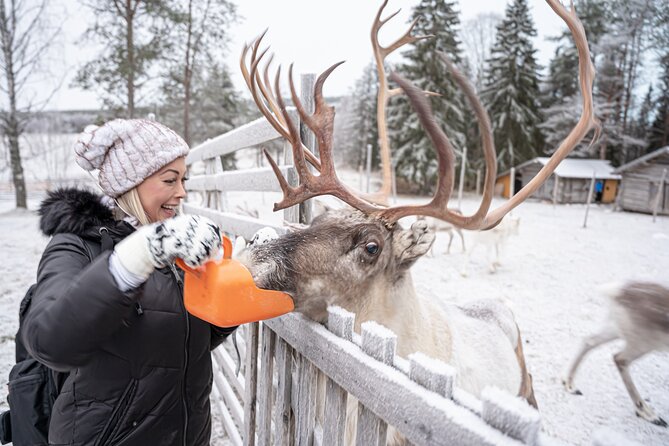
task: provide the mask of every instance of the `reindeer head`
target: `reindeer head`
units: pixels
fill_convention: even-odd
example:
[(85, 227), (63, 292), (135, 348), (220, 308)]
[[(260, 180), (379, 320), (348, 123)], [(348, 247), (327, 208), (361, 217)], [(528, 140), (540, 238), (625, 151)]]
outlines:
[(428, 251), (435, 239), (434, 232), (430, 231), (424, 221), (417, 221), (408, 229), (404, 229), (398, 224), (389, 229), (381, 220), (370, 217), (359, 211), (346, 209), (330, 211), (315, 218), (309, 227), (292, 232), (268, 243), (251, 248), (243, 253), (241, 260), (247, 265), (259, 287), (287, 292), (294, 298), (296, 310), (315, 320), (324, 320), (327, 306), (332, 304), (351, 309), (358, 308), (366, 302), (382, 302), (392, 288), (400, 287), (407, 278), (407, 272), (417, 259)]
[[(583, 112), (580, 121), (534, 179), (503, 205), (489, 213), (496, 174), (496, 156), (489, 117), (468, 81), (450, 62), (444, 54), (439, 54), (455, 81), (466, 95), (477, 117), (486, 167), (483, 195), (479, 209), (469, 216), (448, 209), (447, 205), (453, 189), (455, 164), (453, 147), (433, 116), (426, 94), (394, 72), (389, 78), (400, 86), (388, 91), (382, 59), (403, 45), (425, 37), (409, 36), (415, 22), (402, 37), (387, 47), (378, 44), (378, 30), (392, 17), (380, 19), (386, 0), (379, 10), (371, 32), (381, 86), (378, 100), (379, 132), (382, 147), (386, 152), (384, 109), (388, 96), (405, 93), (438, 154), (438, 180), (432, 200), (424, 205), (385, 207), (385, 199), (377, 200), (355, 194), (336, 175), (332, 154), (334, 119), (334, 108), (325, 102), (322, 91), (326, 79), (340, 63), (333, 65), (320, 75), (314, 87), (314, 113), (307, 113), (297, 96), (292, 77), (292, 64), (289, 71), (291, 98), (302, 121), (315, 133), (321, 159), (315, 157), (303, 144), (297, 127), (288, 113), (279, 87), (280, 68), (276, 75), (273, 87), (269, 81), (270, 56), (262, 74), (259, 65), (268, 50), (259, 51), (263, 36), (244, 49), (241, 60), (242, 73), (258, 108), (271, 124), (292, 146), (294, 164), (299, 178), (299, 186), (290, 186), (273, 159), (265, 152), (284, 193), (283, 199), (274, 206), (274, 210), (284, 209), (320, 195), (333, 195), (358, 210), (328, 213), (314, 221), (310, 227), (284, 236), (266, 245), (249, 250), (244, 258), (259, 286), (289, 292), (296, 299), (296, 309), (316, 319), (323, 319), (327, 304), (347, 306), (342, 300), (367, 298), (371, 295), (379, 295), (406, 280), (408, 268), (429, 249), (434, 239), (423, 220), (415, 223), (410, 230), (404, 230), (396, 223), (401, 217), (423, 215), (433, 217), (464, 229), (482, 230), (494, 228), (505, 215), (532, 194), (591, 129), (599, 127), (592, 110), (592, 86), (594, 74), (584, 30), (573, 9), (569, 11), (557, 0), (546, 0), (556, 13), (568, 24), (578, 46), (580, 83), (583, 100)], [(389, 165), (389, 153), (383, 155), (386, 169)], [(311, 172), (307, 164), (311, 164), (319, 173)], [(247, 53), (252, 54), (247, 67)], [(390, 190), (385, 184), (382, 190)], [(389, 177), (384, 169), (384, 178)]]

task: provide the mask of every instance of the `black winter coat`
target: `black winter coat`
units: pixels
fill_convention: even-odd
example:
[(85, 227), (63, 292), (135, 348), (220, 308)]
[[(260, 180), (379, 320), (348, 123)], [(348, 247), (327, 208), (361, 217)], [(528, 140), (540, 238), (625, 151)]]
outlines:
[(49, 444), (66, 445), (209, 445), (211, 427), (209, 398), (212, 380), (211, 351), (233, 330), (217, 328), (185, 312), (182, 295), (182, 273), (174, 267), (155, 271), (144, 285), (130, 293), (123, 293), (117, 287), (109, 269), (110, 252), (101, 252), (101, 233), (107, 229), (116, 243), (134, 230), (128, 223), (113, 220), (111, 212), (96, 195), (76, 189), (61, 189), (51, 194), (41, 205), (41, 230), (52, 237), (40, 261), (32, 306), (23, 324), (23, 340), (29, 352), (37, 359), (53, 369), (70, 373), (54, 406), (49, 431)]

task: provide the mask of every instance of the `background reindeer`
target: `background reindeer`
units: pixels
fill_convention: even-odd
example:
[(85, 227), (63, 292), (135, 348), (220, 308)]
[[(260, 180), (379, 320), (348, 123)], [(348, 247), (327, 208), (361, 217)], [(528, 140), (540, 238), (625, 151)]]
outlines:
[(507, 216), (495, 227), (486, 231), (478, 231), (472, 233), (472, 241), (462, 268), (461, 276), (467, 276), (472, 253), (478, 246), (482, 246), (486, 252), (488, 256), (491, 250), (494, 252), (494, 257), (490, 264), (489, 268), (491, 273), (495, 273), (501, 264), (500, 256), (502, 249), (509, 237), (518, 235), (519, 231), (520, 221), (518, 217)]
[[(435, 232), (441, 232), (445, 233), (449, 236), (449, 240), (446, 252), (448, 255), (456, 232), (461, 241), (462, 252), (466, 251), (464, 236), (462, 229), (448, 222), (430, 217), (418, 216), (417, 219), (426, 221), (429, 229)], [(435, 248), (431, 248), (427, 255), (433, 255)], [(458, 209), (451, 209), (453, 212), (461, 214), (463, 213)]]
[[(477, 116), (487, 166), (482, 200), (479, 209), (469, 217), (446, 208), (453, 188), (454, 156), (451, 143), (435, 121), (425, 94), (396, 74), (389, 76), (408, 97), (437, 152), (439, 172), (435, 194), (429, 204), (386, 207), (357, 195), (340, 182), (335, 172), (332, 154), (334, 109), (326, 104), (322, 92), (324, 82), (339, 63), (327, 69), (315, 82), (315, 113), (308, 114), (298, 99), (292, 79), (292, 65), (289, 71), (291, 98), (303, 122), (315, 133), (320, 155), (319, 160), (305, 147), (288, 113), (280, 91), (278, 72), (273, 87), (269, 83), (269, 61), (262, 72), (259, 65), (266, 51), (259, 51), (262, 36), (243, 52), (241, 66), (248, 87), (258, 108), (278, 132), (292, 144), (294, 164), (300, 180), (298, 186), (290, 186), (271, 157), (266, 153), (285, 196), (274, 207), (275, 212), (319, 195), (333, 195), (356, 209), (328, 212), (314, 219), (310, 226), (241, 253), (240, 258), (248, 267), (259, 287), (285, 291), (293, 296), (296, 310), (319, 322), (325, 321), (328, 305), (338, 305), (356, 314), (355, 329), (359, 332), (362, 321), (375, 320), (397, 333), (397, 352), (401, 357), (419, 351), (453, 365), (457, 372), (457, 385), (478, 396), (485, 386), (492, 385), (522, 397), (536, 406), (530, 376), (525, 365), (520, 332), (510, 310), (496, 300), (479, 300), (460, 306), (416, 295), (409, 268), (433, 245), (434, 237), (425, 221), (417, 221), (407, 231), (396, 222), (402, 217), (422, 215), (440, 219), (460, 228), (475, 230), (494, 228), (508, 212), (527, 198), (545, 181), (557, 165), (596, 124), (592, 110), (592, 84), (594, 75), (584, 31), (573, 10), (569, 11), (556, 0), (546, 1), (569, 26), (579, 50), (580, 85), (584, 100), (582, 117), (547, 165), (536, 177), (508, 202), (489, 213), (496, 173), (496, 158), (489, 118), (469, 84), (444, 55), (439, 55), (469, 100)], [(377, 62), (405, 43), (419, 39), (410, 35), (413, 25), (402, 38), (385, 48), (378, 45), (378, 29), (390, 19), (380, 20), (385, 1), (377, 15), (371, 34)], [(397, 92), (401, 90), (387, 90), (385, 75), (380, 69), (381, 90)], [(312, 173), (306, 163), (310, 162), (320, 174)], [(245, 60), (250, 49), (251, 55), (248, 67)]]
[(630, 282), (625, 284), (611, 286), (605, 290), (609, 301), (609, 312), (604, 325), (597, 333), (585, 338), (581, 348), (571, 363), (567, 374), (563, 381), (565, 388), (571, 393), (579, 395), (583, 394), (573, 385), (574, 378), (581, 362), (589, 351), (613, 340), (621, 339), (625, 341), (624, 348), (613, 356), (627, 391), (635, 406), (636, 415), (659, 426), (667, 427), (667, 423), (655, 413), (651, 407), (643, 400), (636, 387), (629, 372), (630, 365), (637, 359), (654, 350), (669, 350), (669, 289), (659, 284), (646, 282)]

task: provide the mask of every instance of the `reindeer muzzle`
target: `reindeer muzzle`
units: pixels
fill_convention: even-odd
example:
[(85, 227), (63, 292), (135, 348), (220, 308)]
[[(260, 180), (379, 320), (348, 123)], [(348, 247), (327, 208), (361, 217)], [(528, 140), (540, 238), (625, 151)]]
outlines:
[(224, 254), (222, 260), (212, 260), (197, 268), (188, 267), (181, 259), (177, 259), (176, 264), (185, 271), (184, 290), (184, 299), (186, 310), (193, 315), (216, 326), (227, 327), (273, 318), (288, 313), (294, 309), (294, 303), (290, 296), (282, 292), (262, 289), (257, 287), (249, 270), (239, 262), (231, 258), (232, 250), (232, 241), (223, 235), (223, 250)]

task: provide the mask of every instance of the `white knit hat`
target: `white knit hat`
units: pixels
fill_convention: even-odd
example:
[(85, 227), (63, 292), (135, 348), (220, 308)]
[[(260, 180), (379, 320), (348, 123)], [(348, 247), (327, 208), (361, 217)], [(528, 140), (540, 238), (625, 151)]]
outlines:
[(99, 169), (98, 182), (103, 191), (112, 198), (116, 198), (141, 183), (148, 177), (178, 158), (187, 155), (189, 149), (185, 141), (177, 134), (167, 127), (154, 121), (142, 119), (116, 119), (99, 126), (87, 126), (75, 144), (76, 161), (79, 166), (88, 171)]

